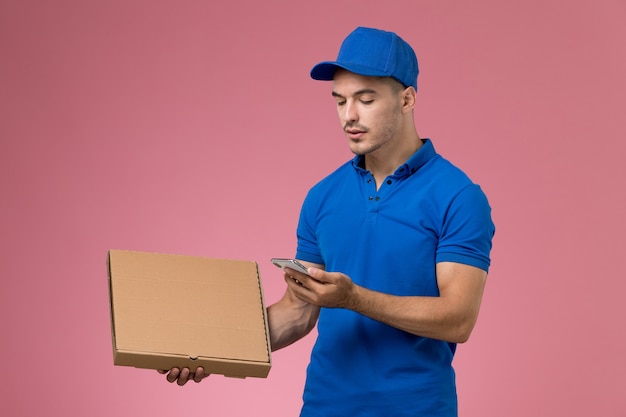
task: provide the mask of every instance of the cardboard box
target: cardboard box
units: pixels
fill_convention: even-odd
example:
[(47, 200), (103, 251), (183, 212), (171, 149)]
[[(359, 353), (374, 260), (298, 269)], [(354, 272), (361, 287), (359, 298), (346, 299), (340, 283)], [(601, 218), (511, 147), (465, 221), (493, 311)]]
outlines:
[(267, 377), (271, 366), (271, 354), (268, 322), (257, 262), (116, 250), (110, 250), (108, 254), (108, 269), (114, 365), (153, 369), (166, 369), (187, 367), (194, 370), (199, 366), (204, 367), (205, 372), (233, 377)]

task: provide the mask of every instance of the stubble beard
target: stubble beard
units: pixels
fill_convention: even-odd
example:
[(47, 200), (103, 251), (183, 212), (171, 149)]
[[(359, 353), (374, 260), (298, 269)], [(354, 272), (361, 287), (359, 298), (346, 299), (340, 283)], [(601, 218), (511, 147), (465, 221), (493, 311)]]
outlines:
[(360, 145), (366, 143), (369, 135), (371, 135), (371, 131), (367, 127), (360, 125), (351, 125), (346, 127), (355, 127), (365, 131), (365, 138), (360, 139), (357, 141), (353, 141), (348, 137), (350, 144), (351, 151), (356, 155), (363, 156), (373, 153), (384, 147), (393, 141), (398, 132), (398, 126), (400, 126), (400, 118), (394, 118), (393, 122), (389, 122), (382, 126), (379, 133), (374, 137), (369, 146), (365, 146), (361, 149)]

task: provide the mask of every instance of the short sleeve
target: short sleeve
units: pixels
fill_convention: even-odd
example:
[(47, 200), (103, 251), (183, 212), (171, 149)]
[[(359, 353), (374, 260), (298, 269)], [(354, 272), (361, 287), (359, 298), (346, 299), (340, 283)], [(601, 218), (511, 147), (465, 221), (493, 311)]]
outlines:
[(470, 265), (488, 271), (490, 264), (490, 253), (492, 246), (492, 240), (495, 233), (495, 228), (491, 215), (491, 208), (485, 195), (479, 186), (475, 184), (471, 184), (460, 191), (451, 202), (444, 217), (436, 255), (436, 262), (455, 262)]
[(315, 228), (317, 213), (316, 206), (310, 193), (308, 194), (302, 206), (297, 229), (297, 244), (296, 257), (297, 259), (323, 265), (324, 264), (318, 244), (315, 232)]

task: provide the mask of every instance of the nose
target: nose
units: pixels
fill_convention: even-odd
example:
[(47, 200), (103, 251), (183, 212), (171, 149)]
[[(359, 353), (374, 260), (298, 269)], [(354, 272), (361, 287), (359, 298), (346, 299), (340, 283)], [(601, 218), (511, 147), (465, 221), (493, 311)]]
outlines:
[(358, 112), (355, 103), (352, 102), (348, 100), (344, 106), (343, 111), (342, 117), (343, 116), (345, 122), (349, 123), (358, 121)]

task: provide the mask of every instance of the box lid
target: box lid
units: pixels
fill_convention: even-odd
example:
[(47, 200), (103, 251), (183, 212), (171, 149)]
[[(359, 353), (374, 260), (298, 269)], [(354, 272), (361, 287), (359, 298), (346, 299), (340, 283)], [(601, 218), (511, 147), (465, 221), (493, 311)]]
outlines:
[(269, 333), (261, 283), (256, 262), (130, 251), (110, 250), (108, 260), (114, 355), (114, 364), (159, 369), (205, 366), (205, 372), (236, 376), (266, 376), (271, 365)]

